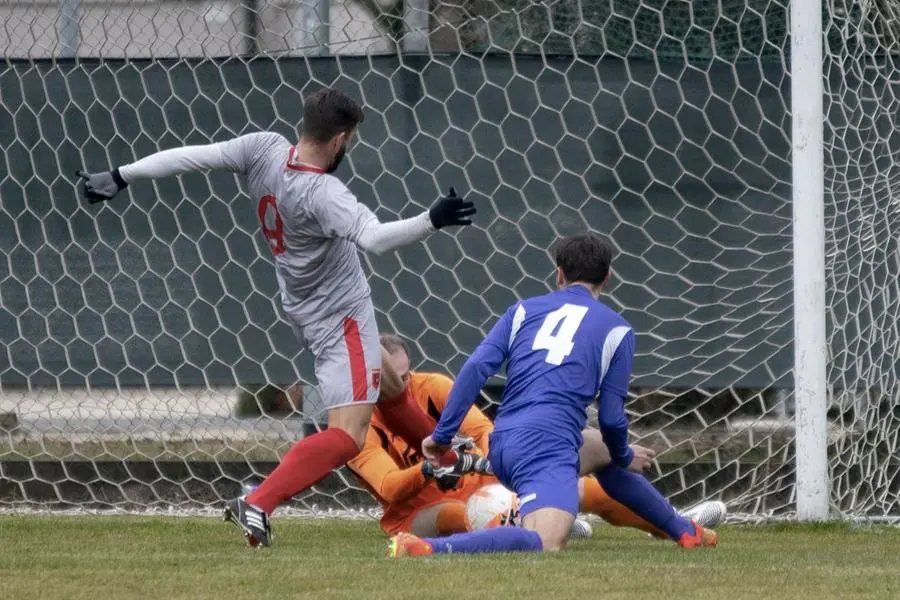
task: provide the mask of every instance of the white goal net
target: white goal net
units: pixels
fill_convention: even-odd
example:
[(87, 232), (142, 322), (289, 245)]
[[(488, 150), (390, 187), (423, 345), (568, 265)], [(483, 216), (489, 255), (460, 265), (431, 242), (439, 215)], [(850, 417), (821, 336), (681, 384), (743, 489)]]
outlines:
[[(546, 250), (558, 236), (589, 228), (608, 234), (618, 250), (608, 299), (637, 328), (637, 355), (630, 408), (635, 439), (661, 452), (652, 479), (678, 507), (720, 498), (737, 514), (790, 518), (794, 501), (790, 39), (787, 0), (563, 0), (535, 3), (524, 0), (221, 0), (143, 0), (139, 2), (11, 0), (0, 4), (0, 44), (6, 57), (0, 75), (0, 508), (98, 509), (188, 511), (215, 507), (240, 492), (242, 482), (265, 475), (288, 447), (322, 422), (309, 362), (280, 316), (274, 275), (253, 203), (230, 174), (195, 175), (138, 186), (108, 205), (83, 205), (73, 186), (75, 169), (98, 170), (176, 145), (206, 143), (264, 128), (294, 137), (304, 95), (329, 84), (363, 100), (368, 116), (340, 176), (381, 217), (411, 216), (452, 184), (479, 204), (476, 226), (385, 257), (366, 257), (381, 327), (410, 339), (417, 369), (455, 373), (498, 315), (515, 299), (548, 290), (552, 266)], [(900, 328), (900, 131), (900, 11), (888, 0), (828, 0), (824, 6), (829, 455), (833, 515), (900, 519)], [(376, 506), (353, 476), (342, 470), (295, 500), (296, 508), (320, 514), (348, 514)], [(499, 399), (502, 379), (485, 389), (486, 408)]]

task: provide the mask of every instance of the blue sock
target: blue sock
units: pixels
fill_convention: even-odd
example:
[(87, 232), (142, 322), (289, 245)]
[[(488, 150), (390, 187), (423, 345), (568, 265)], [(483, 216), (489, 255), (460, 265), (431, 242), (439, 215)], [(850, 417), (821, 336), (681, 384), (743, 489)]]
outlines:
[(431, 545), (435, 554), (449, 553), (481, 553), (541, 551), (543, 547), (541, 539), (537, 532), (517, 527), (499, 527), (490, 529), (458, 534), (439, 538), (424, 538)]
[(692, 522), (678, 514), (670, 504), (644, 476), (611, 464), (594, 473), (604, 490), (611, 498), (620, 503), (642, 518), (667, 534), (673, 540), (677, 541), (683, 533), (695, 535), (695, 529)]

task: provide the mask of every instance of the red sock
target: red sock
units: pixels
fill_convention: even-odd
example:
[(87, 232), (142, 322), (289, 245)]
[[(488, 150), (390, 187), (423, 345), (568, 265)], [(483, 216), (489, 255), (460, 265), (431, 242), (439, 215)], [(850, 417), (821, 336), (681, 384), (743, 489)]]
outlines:
[(317, 433), (298, 442), (291, 447), (274, 471), (246, 498), (247, 502), (270, 514), (282, 503), (326, 477), (333, 469), (343, 465), (359, 453), (359, 449), (355, 441), (344, 431), (336, 428)]
[(376, 405), (378, 411), (383, 422), (392, 433), (399, 436), (413, 449), (420, 450), (423, 440), (433, 432), (436, 422), (432, 419), (419, 407), (407, 386), (400, 395), (390, 398), (383, 398)]

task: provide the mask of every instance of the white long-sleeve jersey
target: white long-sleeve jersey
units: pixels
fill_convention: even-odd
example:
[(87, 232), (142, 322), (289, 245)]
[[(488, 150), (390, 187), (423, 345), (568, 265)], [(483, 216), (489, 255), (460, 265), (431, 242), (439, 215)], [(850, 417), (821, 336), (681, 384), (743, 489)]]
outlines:
[(379, 254), (422, 239), (434, 230), (427, 211), (411, 219), (381, 223), (368, 207), (360, 203), (342, 182), (318, 169), (302, 165), (293, 159), (294, 149), (288, 140), (276, 133), (264, 132), (245, 135), (222, 143), (165, 150), (118, 169), (125, 182), (166, 177), (192, 171), (227, 169), (245, 176), (252, 197), (256, 203), (262, 230), (273, 253), (284, 310), (294, 323), (302, 327), (313, 320), (350, 308), (371, 294), (358, 254), (358, 247)]

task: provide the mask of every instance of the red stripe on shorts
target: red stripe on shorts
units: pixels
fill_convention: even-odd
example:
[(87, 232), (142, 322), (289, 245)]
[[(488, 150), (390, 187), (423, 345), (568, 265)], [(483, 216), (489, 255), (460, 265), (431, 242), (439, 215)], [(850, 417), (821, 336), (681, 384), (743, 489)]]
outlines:
[(358, 325), (354, 319), (346, 318), (343, 323), (344, 329), (344, 337), (348, 352), (353, 390), (353, 401), (365, 401), (367, 398), (367, 379), (366, 366), (363, 348)]

